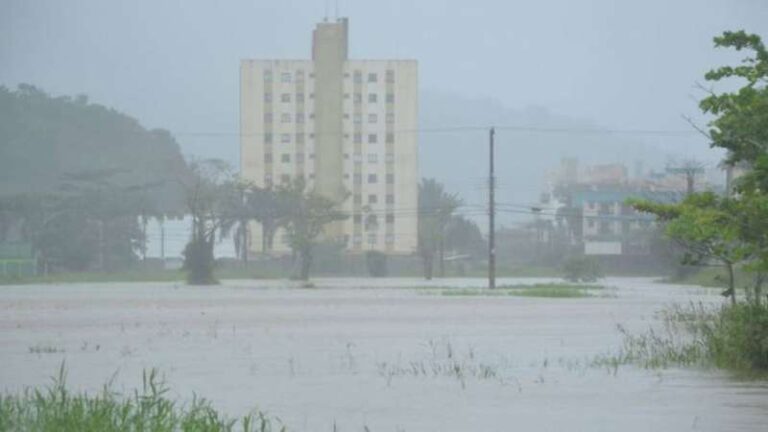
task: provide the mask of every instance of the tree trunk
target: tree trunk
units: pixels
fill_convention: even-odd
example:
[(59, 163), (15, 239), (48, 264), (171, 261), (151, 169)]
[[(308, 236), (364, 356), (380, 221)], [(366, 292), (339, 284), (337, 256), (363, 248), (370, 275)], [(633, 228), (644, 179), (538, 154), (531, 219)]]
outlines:
[(309, 277), (312, 259), (312, 254), (310, 248), (306, 247), (301, 250), (300, 257), (301, 262), (300, 263), (300, 278), (303, 282), (309, 280)]
[(439, 243), (439, 277), (442, 278), (445, 276), (445, 272), (444, 251), (444, 239), (445, 238), (441, 237)]
[(728, 283), (730, 294), (731, 300), (731, 304), (734, 305), (736, 304), (735, 285), (735, 277), (734, 273), (733, 264), (729, 262), (726, 265), (728, 273)]
[(433, 255), (429, 254), (431, 255), (423, 255), (424, 276), (426, 280), (431, 280), (433, 276)]

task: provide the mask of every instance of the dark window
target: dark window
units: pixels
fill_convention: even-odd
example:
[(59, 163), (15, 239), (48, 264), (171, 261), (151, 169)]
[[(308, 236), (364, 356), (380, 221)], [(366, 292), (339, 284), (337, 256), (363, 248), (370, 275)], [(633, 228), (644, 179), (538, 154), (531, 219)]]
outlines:
[(290, 155), (288, 154), (282, 154), (281, 157), (281, 161), (284, 163), (289, 163), (290, 161)]
[(390, 194), (389, 194), (387, 195), (386, 196), (386, 203), (389, 204), (394, 204), (394, 195)]
[(377, 175), (375, 174), (369, 174), (368, 177), (368, 183), (377, 183)]
[(395, 181), (394, 174), (387, 174), (386, 177), (386, 183), (389, 184), (394, 184), (394, 179)]
[(389, 213), (389, 214), (386, 215), (386, 222), (389, 223), (394, 223), (395, 217), (394, 219), (394, 214)]

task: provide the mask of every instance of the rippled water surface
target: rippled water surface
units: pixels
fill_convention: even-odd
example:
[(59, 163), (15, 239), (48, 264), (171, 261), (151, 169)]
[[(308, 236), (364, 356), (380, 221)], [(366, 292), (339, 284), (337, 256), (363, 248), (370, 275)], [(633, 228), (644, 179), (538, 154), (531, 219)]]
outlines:
[[(599, 297), (566, 299), (440, 295), (439, 287), (481, 287), (486, 282), (477, 278), (426, 282), (414, 279), (319, 279), (314, 289), (298, 289), (283, 281), (229, 281), (220, 286), (199, 288), (170, 284), (86, 284), (0, 287), (0, 388), (9, 391), (46, 384), (65, 359), (71, 387), (96, 391), (115, 374), (115, 389), (128, 390), (140, 385), (142, 368), (160, 368), (177, 397), (184, 400), (197, 392), (231, 415), (240, 415), (257, 406), (279, 417), (294, 431), (331, 431), (334, 423), (343, 431), (360, 431), (367, 425), (371, 431), (682, 431), (768, 431), (768, 383), (738, 381), (721, 372), (677, 369), (654, 371), (625, 366), (613, 371), (589, 366), (595, 356), (616, 351), (622, 342), (616, 324), (641, 332), (656, 322), (655, 312), (672, 303), (722, 302), (716, 291), (701, 288), (663, 285), (647, 279), (617, 278), (603, 281), (608, 287)], [(499, 284), (530, 283), (531, 279), (508, 279)]]

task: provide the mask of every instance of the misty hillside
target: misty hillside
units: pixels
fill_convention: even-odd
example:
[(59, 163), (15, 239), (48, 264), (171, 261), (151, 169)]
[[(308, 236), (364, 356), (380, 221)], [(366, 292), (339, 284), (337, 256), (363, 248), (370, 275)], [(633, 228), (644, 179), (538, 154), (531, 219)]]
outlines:
[(0, 86), (0, 195), (43, 194), (56, 194), (72, 183), (98, 181), (125, 189), (143, 190), (154, 200), (156, 207), (175, 213), (182, 208), (180, 182), (187, 170), (177, 143), (167, 131), (159, 130), (147, 131), (135, 119), (110, 108), (88, 102), (85, 96), (72, 97), (53, 97), (32, 86), (20, 85), (17, 91)]
[[(421, 96), (420, 120), (423, 131), (420, 136), (420, 168), (422, 177), (433, 177), (445, 183), (450, 190), (458, 192), (470, 204), (484, 204), (487, 194), (488, 156), (488, 130), (462, 130), (464, 126), (496, 126), (496, 153), (498, 192), (498, 201), (518, 204), (531, 202), (537, 199), (544, 185), (545, 172), (557, 167), (562, 157), (576, 157), (583, 163), (600, 163), (623, 162), (631, 169), (636, 160), (642, 160), (646, 168), (661, 168), (670, 155), (657, 146), (664, 143), (662, 138), (650, 137), (657, 141), (648, 145), (648, 138), (606, 133), (588, 133), (584, 131), (599, 129), (596, 124), (566, 116), (553, 114), (544, 108), (510, 109), (495, 101), (487, 99), (467, 99), (444, 93), (424, 92)], [(505, 130), (504, 127), (517, 127), (525, 129), (548, 129), (556, 131), (533, 131)]]

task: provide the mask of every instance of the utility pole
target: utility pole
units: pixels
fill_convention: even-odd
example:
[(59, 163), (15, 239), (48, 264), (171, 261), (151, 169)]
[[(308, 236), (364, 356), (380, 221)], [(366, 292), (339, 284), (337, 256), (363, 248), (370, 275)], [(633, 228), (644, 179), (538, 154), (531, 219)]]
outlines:
[(496, 275), (495, 262), (495, 187), (494, 160), (494, 143), (495, 129), (491, 126), (489, 133), (489, 151), (490, 158), (489, 165), (489, 251), (488, 285), (489, 289), (495, 289), (495, 279)]

